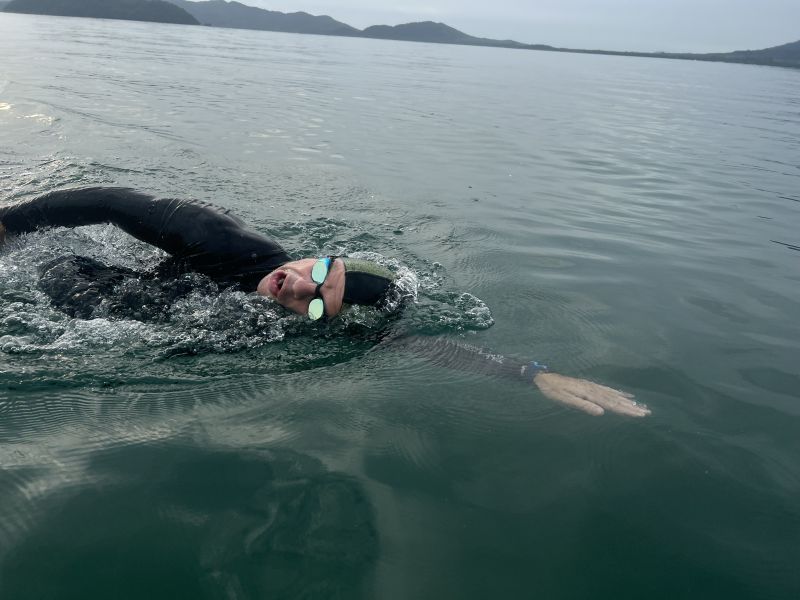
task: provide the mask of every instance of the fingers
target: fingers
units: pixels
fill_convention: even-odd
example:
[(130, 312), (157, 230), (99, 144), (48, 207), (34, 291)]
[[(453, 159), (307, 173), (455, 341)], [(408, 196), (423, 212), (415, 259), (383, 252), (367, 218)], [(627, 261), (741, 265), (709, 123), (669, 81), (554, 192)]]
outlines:
[(617, 391), (610, 388), (607, 388), (600, 393), (591, 397), (592, 401), (609, 410), (618, 414), (635, 417), (643, 417), (650, 414), (650, 410), (645, 405), (640, 405), (633, 400), (633, 395)]
[(625, 402), (622, 406), (625, 410), (620, 414), (625, 414), (636, 417), (644, 417), (650, 415), (651, 413), (650, 409), (647, 406), (636, 403), (636, 402), (631, 401), (629, 402)]
[(549, 377), (539, 376), (534, 381), (544, 395), (552, 400), (577, 409), (592, 415), (597, 416), (604, 414), (604, 409), (593, 402), (578, 396), (563, 385), (564, 377), (547, 374)]
[(571, 391), (580, 398), (590, 401), (599, 405), (607, 410), (623, 415), (635, 417), (643, 417), (649, 415), (650, 411), (646, 406), (637, 404), (633, 399), (634, 395), (592, 382), (581, 380), (578, 388)]
[(546, 373), (537, 375), (534, 382), (546, 396), (553, 400), (596, 416), (602, 415), (607, 410), (621, 415), (635, 417), (645, 417), (652, 413), (648, 408), (635, 402), (633, 394), (624, 392), (586, 380), (573, 378), (552, 373)]
[(629, 399), (633, 399), (634, 395), (630, 393), (619, 390), (600, 384), (586, 380), (580, 380), (586, 384), (584, 392), (587, 393), (598, 393), (602, 392), (610, 397), (621, 397)]
[(626, 400), (624, 400), (605, 407), (618, 414), (635, 417), (644, 417), (652, 413), (647, 407), (639, 405), (637, 403)]
[(603, 415), (605, 411), (602, 407), (595, 403), (578, 397), (578, 396), (565, 392), (552, 396), (552, 399), (574, 408), (595, 416), (599, 416)]

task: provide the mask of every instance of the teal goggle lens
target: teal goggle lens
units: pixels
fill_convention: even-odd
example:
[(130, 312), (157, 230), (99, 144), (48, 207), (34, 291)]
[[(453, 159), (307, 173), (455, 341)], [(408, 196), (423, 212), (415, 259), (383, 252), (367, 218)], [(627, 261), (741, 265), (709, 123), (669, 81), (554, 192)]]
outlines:
[(322, 298), (315, 298), (310, 302), (308, 310), (308, 317), (312, 320), (317, 320), (323, 317), (324, 313), (324, 304)]
[(317, 260), (312, 269), (311, 276), (313, 281), (318, 284), (322, 284), (326, 279), (330, 266), (331, 261), (328, 257)]
[[(311, 277), (314, 282), (318, 284), (317, 295), (319, 295), (319, 288), (324, 282), (329, 271), (332, 260), (331, 257), (325, 257), (317, 260), (312, 268)], [(325, 313), (324, 302), (321, 297), (316, 297), (309, 303), (308, 316), (311, 320), (318, 320), (323, 317)]]

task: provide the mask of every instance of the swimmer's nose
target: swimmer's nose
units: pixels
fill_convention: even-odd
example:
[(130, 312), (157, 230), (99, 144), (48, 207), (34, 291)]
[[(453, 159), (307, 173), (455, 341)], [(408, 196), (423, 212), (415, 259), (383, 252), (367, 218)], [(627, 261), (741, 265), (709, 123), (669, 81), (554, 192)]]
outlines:
[(309, 279), (302, 278), (298, 277), (295, 281), (292, 290), (293, 294), (296, 299), (311, 299), (315, 294), (316, 288), (316, 284)]

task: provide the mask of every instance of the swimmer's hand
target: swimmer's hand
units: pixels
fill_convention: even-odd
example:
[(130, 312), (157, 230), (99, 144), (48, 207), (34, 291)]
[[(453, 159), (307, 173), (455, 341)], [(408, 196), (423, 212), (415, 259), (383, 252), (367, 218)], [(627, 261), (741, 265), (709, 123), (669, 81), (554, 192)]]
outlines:
[(533, 381), (545, 396), (555, 401), (583, 411), (595, 416), (603, 415), (606, 410), (627, 416), (642, 417), (649, 415), (650, 411), (646, 406), (636, 403), (633, 399), (633, 395), (620, 391), (586, 380), (569, 377), (550, 372), (544, 372), (536, 375)]
[(5, 227), (1, 221), (0, 224), (0, 246), (4, 245), (5, 239), (6, 231)]

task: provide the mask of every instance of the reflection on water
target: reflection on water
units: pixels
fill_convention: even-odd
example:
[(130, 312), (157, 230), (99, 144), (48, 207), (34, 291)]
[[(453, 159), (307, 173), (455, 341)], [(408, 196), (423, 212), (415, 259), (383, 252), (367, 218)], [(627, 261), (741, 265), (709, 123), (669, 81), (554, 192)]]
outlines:
[[(290, 450), (276, 448), (247, 451), (221, 451), (180, 444), (180, 439), (163, 444), (118, 446), (95, 454), (87, 466), (92, 478), (75, 487), (57, 490), (37, 500), (37, 511), (41, 516), (5, 556), (0, 571), (5, 598), (181, 598), (325, 598), (367, 596), (379, 546), (372, 505), (355, 478), (328, 470), (317, 460)], [(4, 505), (21, 501), (20, 494), (5, 493)], [(16, 473), (18, 478), (35, 478), (35, 473)]]

